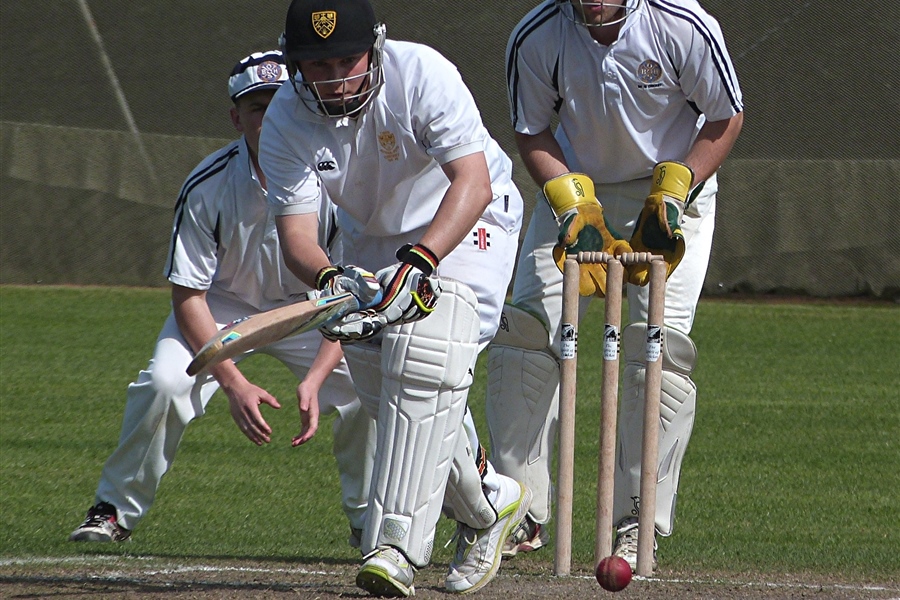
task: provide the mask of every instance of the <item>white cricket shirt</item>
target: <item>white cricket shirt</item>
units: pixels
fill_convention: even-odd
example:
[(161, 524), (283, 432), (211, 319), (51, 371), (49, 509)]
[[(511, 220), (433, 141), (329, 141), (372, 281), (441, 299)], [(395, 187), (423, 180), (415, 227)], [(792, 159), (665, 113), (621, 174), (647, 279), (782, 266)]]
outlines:
[(608, 47), (600, 45), (589, 36), (588, 28), (572, 21), (560, 11), (572, 11), (571, 4), (558, 5), (552, 0), (546, 0), (528, 13), (513, 30), (507, 46), (507, 79), (512, 121), (516, 132), (534, 135), (548, 128), (557, 109), (560, 123), (555, 132), (570, 170), (587, 174), (598, 184), (623, 182), (650, 176), (654, 165), (661, 160), (683, 160), (702, 122), (728, 119), (743, 110), (741, 91), (717, 21), (694, 0), (627, 0), (630, 7), (639, 1), (641, 6), (624, 21), (617, 41)]
[(338, 209), (338, 221), (347, 240), (353, 239), (353, 247), (366, 249), (363, 266), (373, 271), (396, 262), (394, 254), (403, 243), (416, 243), (431, 223), (449, 183), (440, 165), (461, 157), (483, 150), (490, 170), (494, 198), (482, 218), (511, 232), (520, 226), (523, 209), (521, 199), (511, 180), (512, 163), (485, 128), (474, 100), (454, 65), (434, 50), (421, 44), (387, 40), (384, 47), (384, 84), (377, 95), (356, 119), (323, 117), (308, 110), (291, 84), (279, 88), (265, 114), (260, 143), (260, 164), (266, 175), (271, 206), (277, 215), (300, 214), (315, 211), (322, 186)]
[[(192, 289), (208, 290), (208, 294), (237, 299), (262, 312), (302, 297), (309, 288), (293, 275), (284, 264), (275, 226), (275, 221), (251, 162), (244, 137), (207, 156), (193, 171), (184, 183), (175, 208), (175, 216), (169, 254), (164, 274), (170, 282)], [(320, 243), (324, 248), (330, 236), (334, 248), (338, 243), (331, 206), (325, 199), (319, 206), (318, 199), (314, 210), (320, 210)]]

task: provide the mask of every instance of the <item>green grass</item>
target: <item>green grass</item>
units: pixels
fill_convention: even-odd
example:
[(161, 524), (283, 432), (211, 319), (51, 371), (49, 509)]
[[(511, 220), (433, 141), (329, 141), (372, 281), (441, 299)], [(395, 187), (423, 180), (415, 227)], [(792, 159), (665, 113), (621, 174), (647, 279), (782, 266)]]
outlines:
[[(112, 554), (356, 562), (359, 555), (346, 544), (347, 525), (339, 506), (339, 486), (331, 452), (330, 420), (310, 444), (293, 450), (289, 440), (299, 427), (291, 376), (279, 363), (264, 356), (246, 361), (245, 371), (281, 399), (282, 411), (263, 409), (276, 433), (270, 446), (255, 448), (234, 426), (221, 393), (212, 398), (206, 415), (189, 426), (174, 466), (163, 481), (157, 501), (129, 544), (100, 547), (68, 544), (65, 537), (79, 523), (91, 501), (103, 463), (117, 442), (126, 386), (147, 363), (159, 328), (169, 309), (166, 290), (114, 288), (27, 288), (0, 286), (0, 557)], [(700, 390), (694, 434), (684, 463), (675, 535), (659, 542), (665, 568), (698, 572), (851, 573), (872, 579), (897, 574), (900, 533), (900, 308), (884, 305), (752, 303), (702, 300), (693, 336), (701, 352), (695, 379)], [(592, 560), (600, 369), (579, 369), (574, 554), (576, 568), (587, 568)], [(580, 330), (580, 364), (598, 364), (602, 304), (596, 301)], [(469, 401), (483, 433), (483, 364)], [(435, 562), (447, 562), (451, 550), (442, 548), (453, 528), (443, 519), (436, 542)], [(541, 565), (552, 560), (552, 551), (516, 559)]]

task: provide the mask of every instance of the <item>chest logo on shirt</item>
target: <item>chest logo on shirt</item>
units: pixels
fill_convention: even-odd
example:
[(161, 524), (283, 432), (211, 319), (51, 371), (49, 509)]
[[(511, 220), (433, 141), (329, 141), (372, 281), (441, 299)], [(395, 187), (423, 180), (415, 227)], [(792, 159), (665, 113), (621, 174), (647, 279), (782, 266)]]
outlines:
[(311, 15), (313, 29), (323, 39), (328, 38), (333, 32), (336, 26), (337, 15), (336, 11), (314, 11)]
[(636, 73), (638, 78), (644, 85), (638, 85), (639, 89), (648, 89), (663, 86), (658, 82), (662, 76), (662, 68), (658, 62), (649, 59), (644, 61), (639, 65)]
[(385, 159), (391, 162), (398, 160), (400, 156), (399, 149), (396, 138), (390, 131), (385, 131), (380, 133), (379, 133), (377, 137), (380, 150)]
[(487, 250), (488, 247), (490, 247), (490, 233), (487, 232), (485, 228), (478, 228), (472, 232), (473, 244), (477, 246), (479, 250)]

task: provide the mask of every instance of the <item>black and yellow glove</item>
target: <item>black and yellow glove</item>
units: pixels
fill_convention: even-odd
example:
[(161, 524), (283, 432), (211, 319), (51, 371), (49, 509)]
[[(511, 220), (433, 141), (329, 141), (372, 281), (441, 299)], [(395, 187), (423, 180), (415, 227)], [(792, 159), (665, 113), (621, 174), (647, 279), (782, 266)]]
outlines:
[[(543, 187), (543, 192), (561, 225), (557, 243), (554, 247), (553, 257), (561, 272), (568, 253), (587, 252), (605, 252), (615, 256), (632, 251), (629, 243), (613, 230), (609, 226), (604, 216), (602, 207), (595, 197), (594, 186), (590, 178), (581, 173), (567, 173), (547, 181)], [(606, 290), (606, 263), (590, 264), (585, 263), (580, 266), (579, 295), (604, 297)]]
[[(685, 250), (684, 236), (681, 227), (687, 197), (693, 181), (693, 171), (685, 164), (673, 161), (659, 162), (654, 168), (650, 192), (636, 223), (630, 243), (635, 252), (649, 252), (662, 255), (667, 263), (667, 278), (671, 275), (683, 257)], [(629, 283), (642, 286), (649, 282), (649, 264), (635, 264), (626, 267), (626, 277)]]

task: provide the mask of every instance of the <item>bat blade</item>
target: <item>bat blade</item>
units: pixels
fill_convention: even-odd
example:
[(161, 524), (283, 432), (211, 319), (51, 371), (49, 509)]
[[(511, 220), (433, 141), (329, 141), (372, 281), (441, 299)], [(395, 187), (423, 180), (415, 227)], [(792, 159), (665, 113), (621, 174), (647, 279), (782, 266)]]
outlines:
[(222, 329), (199, 350), (186, 370), (188, 375), (193, 376), (218, 363), (253, 349), (273, 343), (287, 337), (316, 329), (332, 319), (338, 318), (347, 312), (355, 309), (358, 303), (351, 293), (337, 295), (299, 302), (260, 313), (234, 321)]

